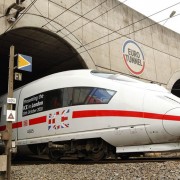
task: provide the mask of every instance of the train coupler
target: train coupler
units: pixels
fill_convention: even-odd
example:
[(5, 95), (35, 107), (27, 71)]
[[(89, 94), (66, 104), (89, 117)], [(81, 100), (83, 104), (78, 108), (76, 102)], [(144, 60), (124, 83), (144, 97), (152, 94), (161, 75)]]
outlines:
[(67, 145), (56, 144), (52, 142), (49, 142), (48, 144), (48, 148), (52, 149), (65, 150), (66, 146)]

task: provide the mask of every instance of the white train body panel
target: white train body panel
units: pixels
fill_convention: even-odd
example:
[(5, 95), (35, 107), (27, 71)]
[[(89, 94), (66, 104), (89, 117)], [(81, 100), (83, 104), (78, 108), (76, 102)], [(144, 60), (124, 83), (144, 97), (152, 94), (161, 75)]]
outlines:
[[(179, 145), (180, 131), (180, 99), (176, 97), (163, 88), (157, 85), (140, 82), (120, 75), (93, 73), (89, 70), (78, 70), (54, 74), (35, 81), (15, 91), (14, 96), (17, 100), (17, 107), (16, 105), (17, 115), (16, 117), (17, 121), (13, 125), (13, 139), (16, 139), (18, 145), (42, 143), (52, 141), (65, 141), (75, 139), (101, 138), (113, 146), (117, 147), (117, 152), (131, 152), (131, 146), (134, 152), (159, 150), (159, 151), (180, 149)], [(87, 88), (93, 87), (89, 93), (85, 100), (88, 103), (84, 103), (62, 107), (45, 110), (43, 108), (48, 106), (47, 101), (52, 90), (56, 90), (63, 89), (63, 103), (69, 104), (68, 99), (65, 94), (70, 95), (70, 88), (76, 87), (83, 88), (75, 93), (74, 89), (72, 100), (74, 98), (79, 102), (81, 97), (77, 98), (80, 93), (87, 91)], [(6, 120), (4, 105), (6, 102), (6, 96), (2, 96), (0, 100), (1, 113), (0, 132), (5, 129)], [(101, 96), (100, 103), (94, 103), (88, 98), (92, 98), (91, 94), (98, 98), (94, 95)], [(106, 97), (111, 99), (107, 103), (103, 103), (107, 101)], [(154, 150), (152, 145), (156, 143)]]

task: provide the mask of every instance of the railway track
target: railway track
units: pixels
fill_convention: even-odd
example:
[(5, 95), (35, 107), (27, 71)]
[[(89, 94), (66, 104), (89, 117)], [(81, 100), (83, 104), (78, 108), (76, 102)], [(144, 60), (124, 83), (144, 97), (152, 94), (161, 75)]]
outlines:
[(180, 157), (167, 157), (153, 158), (149, 158), (145, 157), (141, 158), (137, 157), (138, 158), (130, 158), (125, 160), (123, 159), (105, 159), (100, 161), (94, 162), (96, 161), (87, 160), (69, 159), (62, 159), (58, 161), (54, 162), (53, 162), (46, 156), (36, 156), (32, 155), (34, 156), (29, 156), (17, 157), (12, 163), (13, 166), (26, 165), (32, 165), (49, 164), (79, 164), (100, 164), (117, 163), (141, 163), (158, 162), (176, 161), (180, 161)]
[(123, 179), (179, 179), (180, 159), (175, 157), (159, 158), (131, 158), (127, 160), (117, 159), (106, 159), (102, 161), (95, 162), (87, 160), (68, 159), (64, 159), (60, 161), (55, 162), (51, 162), (47, 157), (23, 156), (25, 157), (17, 159), (13, 162), (12, 169), (12, 179), (27, 179), (25, 180), (39, 179), (97, 179), (101, 180), (106, 179), (112, 179), (116, 180)]

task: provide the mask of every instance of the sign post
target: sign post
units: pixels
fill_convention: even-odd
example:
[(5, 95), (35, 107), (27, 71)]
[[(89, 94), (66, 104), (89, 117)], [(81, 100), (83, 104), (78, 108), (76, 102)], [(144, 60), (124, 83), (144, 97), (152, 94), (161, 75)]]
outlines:
[[(4, 140), (5, 146), (5, 155), (0, 157), (1, 158), (0, 160), (3, 159), (3, 162), (1, 162), (0, 167), (0, 171), (6, 169), (5, 173), (0, 173), (0, 180), (1, 180), (1, 176), (4, 179), (10, 180), (11, 178), (11, 163), (12, 143), (12, 122), (15, 121), (16, 112), (15, 111), (13, 108), (13, 104), (16, 104), (16, 100), (17, 99), (13, 98), (13, 93), (14, 77), (16, 81), (17, 80), (21, 81), (22, 79), (22, 74), (20, 73), (15, 73), (15, 77), (14, 74), (14, 56), (15, 58), (14, 51), (14, 47), (13, 44), (10, 48), (9, 68), (8, 85), (7, 107), (7, 113), (6, 122), (7, 120), (6, 128), (4, 132), (0, 134), (0, 139)], [(32, 58), (33, 57), (20, 54), (18, 56), (18, 69), (31, 72), (32, 70)], [(6, 164), (6, 166), (3, 165)], [(3, 168), (1, 168), (2, 165)], [(5, 160), (6, 158), (6, 162)]]
[[(7, 121), (6, 130), (8, 134), (8, 138), (9, 137), (7, 141), (5, 141), (5, 153), (7, 156), (7, 167), (6, 176), (5, 178), (9, 180), (10, 180), (11, 170), (11, 157), (12, 141), (12, 121)], [(14, 98), (13, 97), (13, 93), (14, 71), (14, 46), (11, 46), (10, 49), (9, 67), (9, 71), (8, 84), (8, 98)], [(11, 102), (7, 104), (7, 110), (12, 111), (13, 109), (13, 103)], [(10, 99), (12, 100), (14, 99)], [(7, 115), (8, 116), (8, 112)], [(13, 116), (12, 114), (11, 116)], [(8, 118), (10, 117), (6, 117)]]

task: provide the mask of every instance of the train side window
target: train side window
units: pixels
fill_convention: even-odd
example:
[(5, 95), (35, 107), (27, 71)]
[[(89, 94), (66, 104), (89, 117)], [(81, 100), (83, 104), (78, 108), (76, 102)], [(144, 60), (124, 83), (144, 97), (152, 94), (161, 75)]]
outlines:
[(88, 98), (87, 104), (105, 104), (109, 103), (110, 99), (112, 98), (115, 93), (115, 91), (105, 89), (97, 88)]
[(88, 95), (89, 95), (93, 88), (91, 87), (75, 87), (73, 91), (73, 103), (71, 104), (76, 105), (80, 105), (85, 104), (85, 101)]
[(46, 110), (49, 110), (58, 108), (62, 107), (62, 103), (63, 89), (57, 89), (55, 90), (54, 90), (46, 92), (45, 96), (46, 106)]
[(71, 106), (72, 104), (73, 89), (74, 88), (64, 88), (63, 99), (63, 107)]

